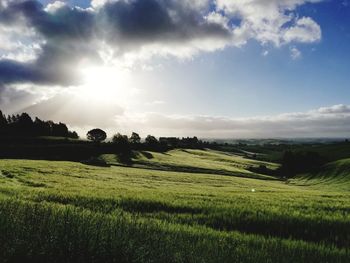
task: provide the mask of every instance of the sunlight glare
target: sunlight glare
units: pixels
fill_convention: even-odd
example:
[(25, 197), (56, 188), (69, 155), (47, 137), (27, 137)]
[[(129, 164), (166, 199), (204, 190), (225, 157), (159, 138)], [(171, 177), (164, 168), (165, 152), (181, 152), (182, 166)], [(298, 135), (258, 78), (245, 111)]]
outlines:
[(111, 102), (124, 103), (130, 100), (135, 93), (131, 86), (130, 79), (130, 72), (122, 69), (109, 67), (89, 67), (82, 70), (82, 80), (83, 84), (79, 88), (79, 95), (85, 97), (86, 99), (103, 102)]

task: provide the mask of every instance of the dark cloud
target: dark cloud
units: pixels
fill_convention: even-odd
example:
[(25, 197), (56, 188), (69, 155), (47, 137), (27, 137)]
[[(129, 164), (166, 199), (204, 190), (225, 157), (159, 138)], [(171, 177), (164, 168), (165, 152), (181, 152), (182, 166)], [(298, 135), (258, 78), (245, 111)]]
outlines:
[(151, 41), (165, 41), (169, 40), (176, 41), (180, 41), (192, 39), (199, 37), (216, 37), (227, 38), (232, 34), (220, 24), (210, 23), (203, 19), (203, 14), (194, 9), (190, 8), (181, 1), (138, 0), (125, 2), (126, 1), (111, 2), (104, 5), (99, 11), (98, 18), (105, 22), (104, 26), (113, 38), (116, 34), (120, 42), (140, 41), (144, 42)]
[(38, 57), (35, 61), (25, 62), (18, 62), (14, 60), (10, 60), (6, 59), (0, 60), (0, 83), (4, 84), (19, 83), (32, 83), (48, 85), (60, 85), (62, 86), (75, 84), (79, 83), (79, 77), (74, 68), (81, 58), (82, 53), (90, 53), (92, 58), (94, 56), (89, 46), (83, 46), (79, 47), (75, 45), (59, 45), (59, 43), (48, 42), (42, 49)]
[(120, 53), (137, 48), (148, 43), (181, 42), (201, 38), (228, 38), (231, 34), (225, 27), (219, 24), (206, 21), (202, 15), (180, 1), (146, 0), (123, 1), (111, 2), (95, 10), (61, 6), (51, 12), (44, 9), (43, 5), (36, 1), (15, 1), (0, 9), (0, 24), (12, 24), (21, 23), (35, 30), (43, 39), (40, 53), (35, 61), (28, 63), (6, 60), (0, 60), (0, 83), (19, 83), (23, 82), (44, 83), (63, 85), (70, 85), (79, 81), (76, 72), (77, 65), (83, 60), (99, 61), (97, 42), (103, 42), (117, 48)]
[(3, 17), (0, 22), (11, 24), (16, 23), (25, 23), (27, 27), (32, 28), (43, 37), (44, 43), (38, 57), (35, 61), (28, 63), (6, 60), (0, 60), (0, 82), (5, 83), (17, 83), (28, 82), (42, 84), (70, 85), (79, 82), (73, 67), (84, 57), (97, 58), (96, 52), (93, 46), (90, 46), (88, 42), (92, 39), (93, 21), (93, 15), (86, 11), (66, 6), (62, 7), (52, 14), (45, 11), (43, 6), (38, 1), (17, 1), (9, 4), (1, 13)]
[(40, 81), (42, 77), (40, 72), (36, 72), (36, 71), (30, 63), (22, 63), (11, 60), (1, 60), (0, 63), (0, 83), (4, 84), (8, 83), (17, 82), (36, 82)]

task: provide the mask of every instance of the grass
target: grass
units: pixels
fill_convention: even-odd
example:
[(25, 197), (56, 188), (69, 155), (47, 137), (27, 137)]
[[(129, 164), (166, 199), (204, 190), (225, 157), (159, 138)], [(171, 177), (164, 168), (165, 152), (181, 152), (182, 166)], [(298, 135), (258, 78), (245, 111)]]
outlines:
[(340, 159), (349, 158), (350, 154), (350, 142), (341, 142), (328, 143), (309, 143), (301, 144), (303, 143), (289, 144), (273, 144), (259, 145), (231, 146), (219, 147), (228, 151), (242, 152), (247, 151), (247, 152), (256, 153), (257, 159), (278, 162), (280, 162), (282, 158), (285, 151), (290, 150), (296, 152), (315, 152), (319, 154), (325, 158), (329, 161), (335, 161)]
[[(350, 187), (339, 187), (338, 179), (321, 184), (315, 175), (308, 175), (310, 179), (299, 178), (289, 182), (282, 181), (249, 172), (246, 168), (262, 163), (215, 151), (175, 150), (165, 154), (155, 153), (140, 153), (134, 160), (134, 167), (113, 166), (106, 168), (90, 166), (71, 162), (16, 160), (0, 160), (0, 259), (5, 262), (26, 261), (49, 262), (350, 262)], [(349, 185), (350, 180), (344, 168), (339, 168), (343, 173), (333, 178), (344, 177), (342, 185)], [(104, 156), (110, 163), (119, 164), (112, 155)], [(273, 164), (264, 163), (270, 168), (277, 167)], [(338, 167), (343, 161), (329, 167)]]
[(350, 191), (350, 158), (346, 159), (343, 159), (336, 161), (328, 163), (319, 169), (319, 170), (312, 173), (299, 175), (298, 177), (291, 181), (293, 184), (300, 185), (306, 185), (312, 187), (316, 186), (317, 187), (321, 187), (327, 189), (331, 191)]
[[(256, 167), (263, 165), (270, 169), (275, 169), (279, 166), (277, 164), (249, 159), (233, 154), (208, 150), (182, 149), (175, 149), (165, 153), (161, 153), (144, 151), (134, 153), (134, 157), (132, 161), (133, 167), (137, 167), (147, 169), (169, 171), (187, 172), (196, 173), (216, 174), (243, 177), (273, 180), (274, 178), (270, 176), (263, 175), (249, 171), (249, 168)], [(114, 165), (121, 165), (118, 159), (115, 155), (106, 154), (101, 156), (107, 163)]]

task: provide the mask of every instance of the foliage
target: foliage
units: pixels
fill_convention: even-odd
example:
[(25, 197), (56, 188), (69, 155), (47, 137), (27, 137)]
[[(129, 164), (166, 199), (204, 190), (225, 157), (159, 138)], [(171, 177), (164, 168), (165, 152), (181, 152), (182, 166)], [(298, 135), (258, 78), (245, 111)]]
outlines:
[(180, 139), (181, 138), (173, 137), (160, 137), (159, 139), (159, 143), (166, 145), (170, 147), (177, 148), (200, 148), (204, 146), (204, 145), (203, 141), (197, 140), (199, 139), (195, 136), (196, 137), (184, 137)]
[(299, 173), (303, 173), (312, 171), (319, 168), (326, 163), (326, 159), (316, 152), (298, 152), (286, 151), (283, 156), (282, 161), (282, 165), (280, 169), (280, 175), (288, 177), (292, 177)]
[(114, 135), (112, 139), (113, 144), (116, 146), (116, 152), (118, 155), (118, 159), (121, 163), (125, 164), (129, 164), (131, 161), (131, 157), (132, 153), (131, 150), (131, 146), (128, 138), (127, 135), (123, 135), (119, 133), (118, 133)]
[(0, 112), (0, 135), (21, 136), (49, 136), (64, 137), (76, 139), (80, 138), (75, 131), (69, 131), (66, 124), (60, 122), (56, 123), (52, 121), (44, 121), (36, 117), (34, 121), (32, 119), (27, 113), (25, 113), (14, 115), (10, 115), (7, 117)]
[(147, 135), (147, 138), (146, 136), (145, 141), (148, 145), (153, 146), (157, 145), (158, 144), (158, 140), (153, 136), (151, 135)]
[(141, 143), (141, 138), (139, 134), (134, 132), (133, 131), (129, 139), (130, 143), (134, 144), (138, 144)]
[(101, 129), (97, 128), (88, 131), (87, 135), (87, 139), (93, 141), (93, 142), (97, 142), (99, 143), (103, 141), (107, 138), (107, 136), (106, 132)]
[(129, 140), (127, 136), (128, 135), (123, 135), (119, 133), (118, 133), (114, 135), (112, 139), (112, 142), (121, 146), (125, 146), (129, 144)]

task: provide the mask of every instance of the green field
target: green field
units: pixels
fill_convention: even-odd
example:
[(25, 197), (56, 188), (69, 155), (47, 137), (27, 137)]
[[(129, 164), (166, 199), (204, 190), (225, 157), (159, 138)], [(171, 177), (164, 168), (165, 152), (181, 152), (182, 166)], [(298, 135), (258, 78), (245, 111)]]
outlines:
[(303, 175), (289, 181), (282, 181), (275, 178), (250, 172), (248, 168), (264, 165), (271, 169), (277, 169), (277, 164), (256, 161), (226, 153), (207, 150), (174, 150), (165, 153), (145, 152), (136, 152), (131, 166), (124, 166), (115, 155), (104, 155), (100, 157), (112, 165), (108, 167), (97, 167), (71, 162), (20, 160), (0, 160), (0, 258), (4, 262), (26, 262), (31, 259), (40, 262), (240, 262), (350, 262), (350, 159), (327, 164), (322, 173)]

